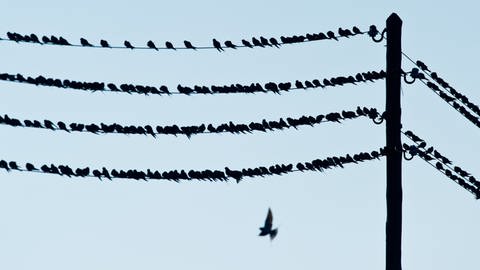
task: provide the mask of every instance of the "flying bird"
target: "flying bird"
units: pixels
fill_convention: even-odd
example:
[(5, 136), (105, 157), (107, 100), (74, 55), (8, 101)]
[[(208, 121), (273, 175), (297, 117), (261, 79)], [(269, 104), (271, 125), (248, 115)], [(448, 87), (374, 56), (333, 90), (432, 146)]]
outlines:
[(260, 229), (260, 233), (259, 236), (264, 236), (268, 235), (270, 236), (270, 240), (273, 240), (276, 236), (278, 232), (278, 228), (276, 228), (272, 230), (273, 222), (273, 215), (271, 210), (269, 207), (268, 212), (264, 226), (259, 228)]

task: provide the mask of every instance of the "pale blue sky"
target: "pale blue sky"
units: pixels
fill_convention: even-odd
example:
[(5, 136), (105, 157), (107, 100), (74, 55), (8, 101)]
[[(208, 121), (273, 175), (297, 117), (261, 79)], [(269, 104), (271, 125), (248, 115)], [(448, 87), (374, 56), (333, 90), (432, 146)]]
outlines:
[[(321, 173), (301, 173), (228, 183), (105, 181), (90, 179), (68, 179), (53, 175), (0, 172), (0, 269), (384, 269), (385, 246), (385, 164), (385, 159)], [(179, 45), (185, 38), (197, 45), (210, 45), (212, 38), (237, 41), (254, 36), (280, 36), (332, 30), (355, 25), (363, 29), (375, 23), (381, 30), (389, 13), (397, 12), (403, 20), (403, 49), (414, 59), (421, 59), (475, 103), (480, 104), (476, 81), (479, 37), (476, 33), (480, 24), (476, 1), (400, 1), (261, 1), (76, 1), (7, 1), (3, 3), (0, 33), (15, 32), (61, 35), (73, 42), (82, 36), (97, 44), (101, 38), (120, 45), (127, 38), (134, 44), (143, 44), (150, 39), (162, 43), (167, 39)], [(175, 89), (177, 84), (200, 85), (308, 80), (382, 69), (385, 65), (385, 48), (365, 36), (340, 42), (324, 41), (285, 46), (281, 49), (229, 50), (221, 54), (216, 51), (142, 51), (90, 49), (2, 43), (1, 72), (17, 73), (92, 81), (165, 85)], [(161, 136), (157, 139), (140, 136), (74, 134), (0, 126), (1, 159), (82, 166), (120, 168), (193, 169), (233, 167), (238, 168), (299, 161), (377, 149), (385, 144), (383, 125), (377, 127), (368, 118), (341, 123), (261, 134), (245, 135), (222, 134), (197, 136), (192, 138)], [(353, 109), (358, 105), (384, 109), (385, 82), (284, 94), (149, 97), (107, 93), (91, 93), (2, 82), (0, 94), (1, 113), (21, 118), (133, 124), (181, 124), (246, 122), (292, 116), (311, 115)], [(480, 225), (479, 202), (470, 194), (419, 159), (404, 163), (403, 269), (477, 269), (478, 229)], [(480, 177), (477, 158), (480, 130), (461, 116), (422, 84), (402, 86), (403, 126), (413, 130), (462, 167)], [(279, 235), (273, 242), (256, 236), (268, 208), (272, 208)], [(412, 66), (404, 59), (404, 70)]]

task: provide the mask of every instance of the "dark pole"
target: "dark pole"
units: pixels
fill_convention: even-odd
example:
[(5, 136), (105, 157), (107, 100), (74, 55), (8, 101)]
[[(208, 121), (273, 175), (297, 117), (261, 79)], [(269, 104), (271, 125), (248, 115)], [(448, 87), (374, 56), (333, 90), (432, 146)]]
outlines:
[(402, 225), (402, 166), (401, 125), (401, 106), (400, 102), (401, 90), (401, 33), (402, 21), (397, 14), (393, 13), (388, 17), (386, 24), (387, 39), (386, 58), (386, 145), (387, 149), (386, 184), (386, 197), (387, 207), (386, 230), (386, 270), (401, 270), (401, 247)]

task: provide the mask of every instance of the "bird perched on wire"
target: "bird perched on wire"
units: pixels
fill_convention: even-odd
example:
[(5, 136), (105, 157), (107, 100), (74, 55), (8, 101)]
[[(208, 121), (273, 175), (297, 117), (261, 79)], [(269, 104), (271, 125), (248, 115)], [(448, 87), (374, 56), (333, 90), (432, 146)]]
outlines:
[(278, 228), (276, 228), (272, 230), (273, 222), (273, 215), (271, 210), (269, 207), (268, 211), (264, 226), (259, 228), (261, 232), (260, 232), (259, 236), (264, 236), (268, 235), (270, 236), (270, 240), (273, 240), (276, 236), (278, 232)]
[(80, 41), (80, 42), (82, 46), (87, 46), (89, 47), (94, 46), (88, 42), (85, 38), (81, 38)]
[(100, 42), (101, 46), (105, 48), (106, 48), (110, 47), (109, 43), (105, 40), (102, 39)]
[(176, 50), (172, 43), (168, 41), (167, 42), (166, 40), (165, 45), (167, 49), (171, 49)]
[(184, 44), (187, 49), (191, 49), (196, 50), (196, 47), (192, 45), (192, 43), (190, 41), (184, 40)]
[(125, 47), (130, 49), (134, 49), (134, 46), (127, 40), (125, 40), (124, 43)]
[(213, 42), (213, 44), (214, 48), (215, 48), (220, 52), (224, 50), (221, 45), (219, 41), (217, 41), (214, 37)]
[(150, 40), (147, 42), (147, 46), (152, 49), (158, 50), (158, 48), (157, 48), (152, 40)]

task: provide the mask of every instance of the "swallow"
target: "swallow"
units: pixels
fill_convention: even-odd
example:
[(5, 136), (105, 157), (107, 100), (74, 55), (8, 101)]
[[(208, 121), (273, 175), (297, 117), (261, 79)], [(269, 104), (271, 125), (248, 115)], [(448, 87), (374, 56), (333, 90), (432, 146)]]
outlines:
[(229, 48), (236, 49), (236, 45), (231, 42), (231, 41), (228, 40), (224, 42), (225, 46)]
[(196, 49), (196, 47), (192, 45), (190, 41), (184, 40), (184, 44), (186, 48), (191, 49), (197, 50)]
[(253, 45), (248, 41), (244, 39), (242, 39), (242, 44), (247, 47), (249, 48), (253, 48)]
[(109, 43), (105, 40), (102, 39), (100, 42), (100, 45), (105, 48), (106, 48), (110, 47)]
[(150, 40), (147, 42), (147, 46), (152, 49), (158, 50), (158, 48), (157, 48), (152, 40)]
[(338, 41), (338, 38), (336, 37), (334, 32), (332, 31), (328, 31), (327, 34), (328, 38), (331, 39), (336, 39), (334, 40)]
[(260, 233), (259, 236), (264, 236), (268, 235), (270, 236), (270, 240), (273, 240), (276, 236), (278, 232), (278, 228), (276, 228), (272, 230), (273, 222), (273, 215), (270, 208), (269, 207), (268, 212), (264, 226), (259, 228), (260, 229)]
[(42, 38), (42, 42), (45, 44), (50, 43), (50, 39), (46, 36), (43, 36)]
[(167, 41), (166, 40), (165, 45), (167, 49), (171, 49), (176, 50), (171, 42)]
[(81, 45), (84, 46), (92, 47), (93, 45), (88, 42), (85, 38), (81, 38), (80, 41)]
[(262, 36), (260, 36), (260, 40), (262, 44), (263, 45), (272, 47), (270, 46), (272, 46), (267, 39)]
[(253, 37), (252, 40), (253, 45), (256, 46), (265, 47), (257, 38)]
[(281, 47), (280, 46), (280, 45), (276, 39), (272, 37), (272, 38), (269, 39), (270, 43), (277, 48)]
[(355, 25), (352, 29), (354, 34), (362, 34), (362, 33), (358, 27), (356, 26)]
[(125, 40), (124, 42), (124, 46), (127, 48), (132, 49), (134, 49), (134, 45), (133, 47), (132, 45), (129, 41)]
[(224, 50), (221, 45), (219, 41), (215, 39), (214, 38), (212, 42), (213, 42), (214, 49), (215, 47), (219, 52), (224, 51)]

